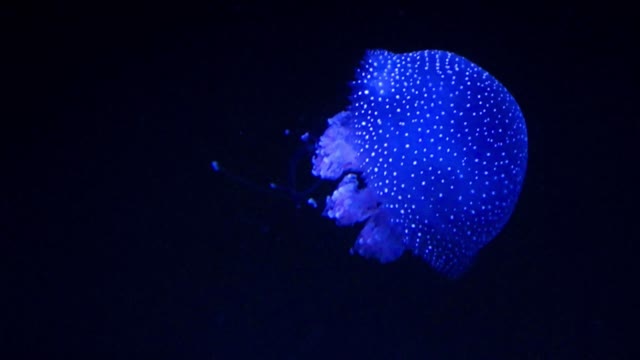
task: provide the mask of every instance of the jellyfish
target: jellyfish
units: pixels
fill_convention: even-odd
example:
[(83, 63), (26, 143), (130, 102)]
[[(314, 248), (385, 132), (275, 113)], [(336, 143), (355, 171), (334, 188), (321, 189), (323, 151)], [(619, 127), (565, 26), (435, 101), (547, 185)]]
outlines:
[(449, 278), (457, 278), (468, 269), (478, 251), (499, 234), (512, 214), (521, 191), (527, 165), (527, 132), (524, 117), (514, 98), (504, 86), (485, 70), (463, 57), (447, 51), (431, 50), (397, 54), (384, 50), (372, 50), (366, 52), (352, 84), (352, 91), (348, 108), (328, 119), (328, 127), (317, 142), (312, 161), (312, 174), (323, 179), (336, 180), (337, 188), (327, 198), (323, 214), (342, 226), (365, 223), (351, 250), (359, 255), (386, 263), (397, 260), (406, 250), (423, 259), (438, 272)]

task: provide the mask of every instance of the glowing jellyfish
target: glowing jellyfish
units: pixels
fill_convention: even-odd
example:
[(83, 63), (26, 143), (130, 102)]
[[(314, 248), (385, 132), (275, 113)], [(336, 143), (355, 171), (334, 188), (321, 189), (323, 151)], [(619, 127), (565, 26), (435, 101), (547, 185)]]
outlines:
[(450, 277), (457, 277), (465, 271), (478, 251), (498, 234), (507, 222), (516, 204), (525, 175), (527, 159), (527, 130), (521, 110), (513, 97), (502, 84), (479, 66), (451, 52), (431, 50), (400, 54), (381, 50), (367, 52), (352, 84), (351, 106), (328, 121), (329, 126), (318, 142), (313, 160), (313, 174), (326, 179), (341, 179), (337, 189), (328, 197), (324, 214), (343, 226), (367, 220), (352, 250), (365, 257), (375, 258), (384, 263), (396, 260), (406, 249), (420, 256), (438, 271)]

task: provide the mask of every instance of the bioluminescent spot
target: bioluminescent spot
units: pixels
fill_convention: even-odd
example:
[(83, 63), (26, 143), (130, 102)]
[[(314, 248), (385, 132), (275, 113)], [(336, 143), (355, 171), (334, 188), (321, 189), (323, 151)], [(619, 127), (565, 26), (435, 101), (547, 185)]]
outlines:
[(328, 197), (324, 214), (342, 226), (367, 221), (352, 250), (361, 255), (387, 262), (395, 260), (406, 250), (420, 256), (438, 271), (450, 277), (457, 277), (467, 269), (476, 253), (501, 231), (513, 211), (522, 187), (527, 161), (527, 132), (524, 118), (518, 104), (505, 87), (486, 71), (463, 57), (450, 52), (433, 50), (396, 54), (381, 49), (367, 52), (352, 84), (351, 104), (347, 109), (328, 120), (329, 126), (317, 143), (312, 173), (320, 178), (341, 180), (336, 190)]

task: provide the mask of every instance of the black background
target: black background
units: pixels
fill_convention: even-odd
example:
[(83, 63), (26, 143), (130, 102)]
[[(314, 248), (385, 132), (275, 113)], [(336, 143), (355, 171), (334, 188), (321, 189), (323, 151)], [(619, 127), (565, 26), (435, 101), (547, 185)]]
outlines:
[[(608, 4), (597, 8), (527, 5), (495, 8), (458, 4), (446, 9), (441, 4), (365, 6), (280, 7), (242, 3), (108, 7), (65, 5), (3, 8), (0, 14), (2, 45), (2, 205), (3, 305), (0, 339), (6, 358), (74, 356), (200, 358), (534, 359), (631, 359), (628, 343), (633, 333), (634, 242), (639, 236), (627, 220), (636, 217), (636, 194), (624, 186), (636, 182), (637, 150), (629, 145), (638, 138), (635, 86), (631, 11)], [(518, 207), (503, 232), (479, 254), (475, 266), (459, 281), (444, 280), (419, 259), (406, 255), (395, 263), (382, 265), (348, 254), (359, 229), (337, 227), (316, 210), (268, 188), (269, 181), (300, 190), (313, 184), (307, 152), (298, 137), (307, 131), (320, 136), (328, 118), (346, 107), (354, 70), (366, 50), (374, 47), (400, 52), (442, 48), (463, 55), (492, 73), (514, 94), (526, 117), (529, 134), (529, 168)], [(211, 171), (212, 159), (242, 180)], [(320, 201), (334, 186), (327, 182), (312, 194)]]

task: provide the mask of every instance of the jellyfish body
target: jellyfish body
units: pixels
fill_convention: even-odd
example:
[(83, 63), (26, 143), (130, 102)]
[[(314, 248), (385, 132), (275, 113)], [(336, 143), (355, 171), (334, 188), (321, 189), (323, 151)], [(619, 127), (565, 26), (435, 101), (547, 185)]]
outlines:
[(318, 142), (313, 160), (313, 174), (326, 179), (341, 180), (336, 190), (328, 197), (324, 214), (343, 226), (367, 221), (352, 250), (363, 256), (386, 262), (396, 260), (407, 249), (427, 261), (434, 269), (449, 277), (457, 277), (467, 269), (476, 253), (501, 231), (514, 209), (525, 176), (527, 157), (527, 134), (524, 118), (516, 101), (503, 85), (479, 66), (460, 56), (449, 52), (433, 50), (396, 54), (381, 49), (367, 52), (352, 84), (351, 104), (346, 110), (329, 119), (329, 126)]

